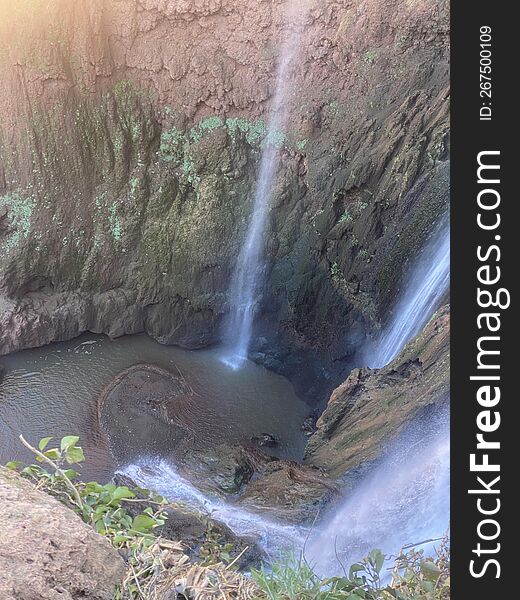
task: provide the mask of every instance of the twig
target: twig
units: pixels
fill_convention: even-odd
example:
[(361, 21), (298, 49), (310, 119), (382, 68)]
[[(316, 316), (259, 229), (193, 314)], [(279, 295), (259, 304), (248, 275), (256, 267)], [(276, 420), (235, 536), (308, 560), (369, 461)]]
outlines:
[(226, 570), (227, 570), (231, 569), (236, 562), (240, 559), (249, 548), (249, 546), (246, 546), (235, 558), (230, 564), (226, 566)]
[(163, 503), (144, 498), (143, 499), (137, 498), (123, 498), (122, 497), (121, 502), (138, 503), (144, 503), (157, 506), (163, 506), (166, 508), (171, 505), (166, 505)]
[(427, 539), (417, 543), (410, 544), (403, 546), (401, 550), (405, 550), (422, 545), (428, 543), (444, 540), (444, 537), (439, 537), (441, 538), (437, 538)]
[(336, 559), (341, 567), (343, 572), (346, 579), (348, 579), (346, 568), (339, 556), (337, 548), (337, 536), (335, 536), (334, 541), (334, 550)]
[[(145, 597), (142, 590), (138, 577), (132, 564), (130, 562), (130, 566), (133, 576), (133, 578), (136, 584), (136, 586), (142, 598), (144, 599)], [(143, 570), (138, 574), (140, 575), (143, 571)]]
[(318, 509), (316, 513), (315, 517), (307, 534), (302, 548), (300, 562), (300, 566), (302, 558), (306, 565), (312, 572), (314, 571), (308, 562), (306, 558), (306, 547), (314, 527), (319, 517), (320, 513), (320, 509)]
[(38, 456), (42, 461), (50, 466), (60, 475), (71, 492), (75, 500), (75, 502), (80, 509), (83, 510), (83, 503), (80, 496), (79, 492), (72, 482), (63, 470), (53, 461), (40, 451), (29, 444), (21, 434), (19, 436), (20, 441), (32, 452)]

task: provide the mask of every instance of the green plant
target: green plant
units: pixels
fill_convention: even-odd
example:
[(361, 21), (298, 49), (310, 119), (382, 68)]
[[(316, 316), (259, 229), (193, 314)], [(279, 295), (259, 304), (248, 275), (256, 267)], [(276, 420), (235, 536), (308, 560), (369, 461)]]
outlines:
[(232, 562), (231, 552), (233, 551), (233, 543), (225, 543), (221, 534), (210, 519), (206, 519), (202, 514), (201, 518), (206, 521), (206, 531), (203, 543), (200, 548), (199, 553), (202, 565), (207, 566), (220, 563), (229, 564)]
[(384, 563), (385, 557), (379, 550), (374, 550), (361, 562), (352, 566), (348, 576), (327, 578), (322, 579), (317, 576), (311, 567), (303, 558), (297, 559), (292, 555), (287, 556), (281, 561), (273, 565), (269, 570), (265, 568), (259, 571), (253, 571), (253, 578), (268, 600), (385, 600), (395, 596), (384, 595), (390, 588), (380, 590), (380, 573)]
[(434, 559), (426, 557), (423, 550), (418, 551), (413, 548), (406, 553), (402, 553), (396, 558), (392, 574), (392, 586), (401, 598), (409, 599), (450, 600), (450, 552), (447, 534), (443, 539), (437, 552), (437, 557)]
[[(93, 526), (97, 532), (108, 538), (115, 547), (119, 549), (128, 562), (132, 573), (137, 571), (139, 575), (138, 581), (132, 577), (126, 582), (126, 591), (132, 598), (136, 595), (142, 582), (154, 574), (155, 564), (147, 559), (143, 568), (143, 557), (148, 557), (151, 547), (158, 544), (154, 530), (164, 525), (167, 516), (164, 510), (166, 503), (165, 499), (158, 495), (152, 495), (151, 499), (141, 500), (126, 486), (117, 486), (111, 483), (105, 484), (78, 481), (78, 472), (71, 467), (84, 461), (84, 452), (78, 444), (79, 436), (64, 436), (57, 447), (49, 447), (52, 437), (43, 438), (36, 449), (20, 435), (21, 442), (35, 454), (37, 463), (24, 467), (18, 462), (7, 463), (8, 468), (20, 470), (21, 474), (34, 482), (37, 487), (56, 497), (78, 513), (85, 522)], [(133, 516), (125, 505), (143, 502), (147, 505), (141, 513)]]
[[(380, 550), (374, 550), (360, 562), (353, 565), (343, 577), (319, 578), (303, 557), (297, 559), (291, 554), (268, 568), (252, 571), (253, 578), (263, 595), (257, 600), (449, 600), (449, 548), (446, 538), (441, 546), (437, 559), (426, 559), (423, 553), (412, 550), (397, 557), (390, 579), (382, 574), (386, 558)], [(383, 582), (388, 579), (388, 583)]]
[(340, 222), (344, 223), (348, 223), (352, 221), (353, 219), (353, 218), (346, 209), (341, 216), (339, 220)]

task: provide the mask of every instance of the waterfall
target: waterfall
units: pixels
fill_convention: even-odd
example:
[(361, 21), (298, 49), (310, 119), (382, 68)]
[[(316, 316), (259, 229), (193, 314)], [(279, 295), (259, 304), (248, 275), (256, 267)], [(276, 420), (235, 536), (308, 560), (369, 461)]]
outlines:
[[(378, 548), (388, 555), (398, 553), (403, 546), (437, 538), (443, 535), (449, 527), (450, 496), (449, 467), (449, 417), (444, 411), (441, 415), (425, 417), (417, 420), (386, 455), (378, 466), (351, 490), (345, 492), (344, 499), (322, 523), (319, 532), (313, 535), (308, 546), (307, 557), (319, 574), (334, 575), (362, 558), (372, 549)], [(422, 329), (440, 303), (449, 286), (450, 262), (450, 243), (449, 226), (444, 223), (426, 245), (410, 275), (409, 282), (396, 306), (394, 316), (387, 329), (365, 353), (365, 363), (374, 368), (384, 367), (396, 357), (406, 343)]]
[(404, 294), (396, 306), (393, 317), (387, 329), (365, 354), (365, 364), (372, 368), (380, 368), (386, 365), (394, 359), (406, 343), (416, 335), (422, 329), (438, 306), (449, 286), (450, 270), (450, 231), (448, 225), (443, 225), (426, 246), (410, 275), (409, 282)]
[[(432, 419), (433, 423), (419, 423), (400, 439), (398, 444), (372, 472), (352, 490), (346, 493), (342, 502), (320, 526), (320, 532), (312, 537), (306, 552), (306, 557), (320, 575), (336, 575), (368, 554), (371, 549), (378, 548), (388, 556), (397, 554), (405, 545), (423, 543), (419, 548), (431, 549), (433, 541), (443, 536), (449, 526), (450, 496), (449, 465), (450, 456), (448, 416), (444, 414)], [(431, 429), (437, 429), (433, 435)]]
[(280, 155), (280, 148), (283, 141), (283, 130), (287, 117), (286, 100), (290, 85), (290, 67), (296, 56), (301, 34), (301, 24), (294, 25), (294, 18), (304, 10), (293, 1), (286, 15), (286, 22), (291, 25), (280, 51), (280, 56), (276, 74), (276, 81), (266, 136), (264, 141), (251, 218), (244, 242), (238, 257), (231, 283), (229, 295), (230, 301), (230, 314), (225, 327), (224, 337), (226, 344), (226, 363), (236, 368), (247, 358), (252, 332), (253, 321), (256, 309), (261, 297), (264, 269), (264, 236)]

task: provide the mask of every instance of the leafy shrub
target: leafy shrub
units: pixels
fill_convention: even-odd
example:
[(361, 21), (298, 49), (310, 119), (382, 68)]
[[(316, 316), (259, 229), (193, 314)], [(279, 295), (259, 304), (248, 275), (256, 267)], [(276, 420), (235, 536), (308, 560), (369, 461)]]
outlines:
[[(167, 501), (160, 496), (153, 494), (151, 500), (139, 500), (135, 493), (126, 486), (117, 486), (111, 483), (103, 485), (96, 482), (83, 482), (78, 480), (78, 473), (71, 467), (84, 461), (84, 454), (82, 448), (78, 446), (79, 436), (67, 436), (62, 438), (58, 446), (49, 448), (52, 437), (43, 438), (36, 449), (20, 436), (22, 443), (35, 454), (37, 463), (24, 467), (18, 462), (7, 463), (8, 468), (19, 470), (21, 474), (34, 482), (37, 487), (56, 497), (79, 514), (84, 521), (94, 527), (97, 532), (107, 537), (126, 559), (132, 572), (138, 567), (141, 582), (154, 573), (155, 564), (151, 563), (143, 567), (143, 556), (149, 555), (149, 550), (158, 540), (153, 531), (162, 526), (167, 516), (164, 510)], [(133, 502), (145, 502), (147, 506), (142, 513), (132, 516), (124, 505)], [(138, 597), (139, 582), (131, 580), (125, 585), (128, 598)]]
[(288, 556), (270, 567), (252, 573), (254, 580), (263, 593), (262, 600), (449, 600), (450, 595), (449, 561), (449, 548), (446, 539), (441, 546), (436, 560), (425, 559), (423, 552), (412, 551), (407, 553), (402, 553), (397, 558), (388, 584), (383, 583), (384, 577), (382, 571), (385, 564), (385, 557), (380, 550), (373, 550), (365, 559), (351, 566), (348, 575), (322, 579), (317, 576), (310, 565), (303, 559), (297, 559), (293, 556)]

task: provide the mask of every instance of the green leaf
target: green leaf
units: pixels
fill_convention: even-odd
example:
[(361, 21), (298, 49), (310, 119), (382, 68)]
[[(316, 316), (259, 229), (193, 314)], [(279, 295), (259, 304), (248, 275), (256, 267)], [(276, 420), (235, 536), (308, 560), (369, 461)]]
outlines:
[(116, 545), (122, 544), (122, 543), (126, 542), (129, 538), (129, 537), (122, 534), (117, 534), (112, 538), (112, 542)]
[(150, 516), (145, 514), (142, 514), (135, 517), (133, 521), (132, 528), (137, 531), (145, 533), (149, 531), (156, 525), (156, 521)]
[(81, 462), (85, 460), (84, 454), (82, 448), (73, 446), (68, 449), (65, 456), (66, 460), (68, 464), (73, 464)]
[(95, 482), (89, 482), (85, 484), (85, 492), (88, 493), (92, 493), (99, 494), (103, 490), (103, 486), (97, 482), (93, 481)]
[(95, 528), (97, 532), (101, 534), (105, 534), (106, 532), (105, 525), (103, 521), (101, 520), (95, 522)]
[(72, 469), (68, 469), (64, 471), (65, 475), (70, 479), (72, 479), (76, 478), (79, 474), (78, 472)]
[(60, 452), (55, 448), (52, 449), (46, 451), (44, 454), (46, 457), (52, 460), (59, 460), (60, 458)]
[(60, 447), (63, 452), (65, 452), (70, 448), (74, 447), (80, 439), (79, 436), (66, 436), (61, 439)]
[(378, 549), (374, 549), (369, 553), (369, 558), (377, 573), (379, 574), (383, 566), (385, 559), (384, 554)]
[(436, 581), (442, 573), (441, 569), (437, 565), (431, 561), (422, 561), (420, 567), (421, 571), (425, 578), (431, 581)]
[(362, 564), (358, 563), (354, 563), (350, 568), (349, 574), (349, 578), (352, 579), (355, 575), (357, 573), (365, 570), (365, 568)]
[(133, 498), (135, 497), (135, 493), (130, 490), (127, 486), (123, 486), (121, 487), (117, 487), (112, 493), (112, 500), (115, 501), (119, 501), (123, 499)]
[(24, 464), (20, 461), (11, 461), (7, 463), (6, 464), (6, 468), (10, 469), (11, 470), (19, 470), (19, 468)]
[(44, 451), (48, 444), (53, 438), (52, 436), (50, 437), (45, 437), (41, 439), (38, 445), (39, 450), (42, 452)]

